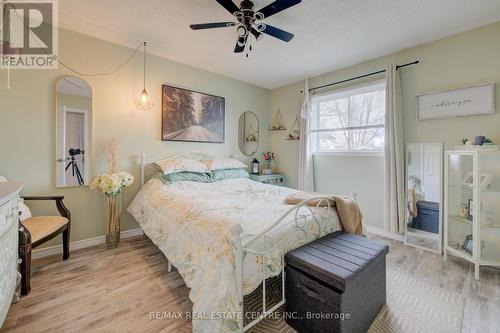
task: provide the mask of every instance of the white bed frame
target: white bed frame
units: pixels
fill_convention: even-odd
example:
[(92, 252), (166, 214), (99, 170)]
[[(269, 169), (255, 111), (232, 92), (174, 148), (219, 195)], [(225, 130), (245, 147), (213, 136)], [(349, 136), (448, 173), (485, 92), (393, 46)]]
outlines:
[[(239, 237), (236, 243), (235, 255), (235, 259), (236, 288), (240, 310), (240, 332), (245, 332), (262, 320), (275, 311), (285, 303), (285, 264), (284, 260), (285, 252), (285, 243), (288, 238), (296, 233), (301, 233), (304, 235), (303, 240), (297, 242), (295, 248), (309, 242), (307, 235), (306, 227), (310, 227), (305, 215), (299, 213), (305, 210), (312, 214), (307, 217), (312, 220), (319, 233), (319, 237), (323, 236), (324, 230), (324, 223), (331, 215), (330, 198), (323, 195), (303, 201), (295, 206), (293, 206), (271, 225), (260, 233), (242, 243)], [(244, 318), (243, 269), (243, 263), (247, 254), (251, 254), (262, 257), (262, 314), (246, 325), (244, 327)], [(280, 248), (281, 254), (281, 300), (270, 308), (267, 308), (266, 299), (266, 264), (265, 257), (275, 251)], [(280, 225), (285, 219), (289, 220), (290, 216), (294, 218), (294, 228), (268, 250), (262, 252), (252, 249), (252, 245), (258, 240), (264, 238)], [(187, 158), (201, 160), (221, 158), (213, 154), (200, 152), (187, 152), (174, 155), (166, 159)], [(147, 176), (146, 174), (148, 169), (153, 169), (151, 164), (146, 163), (146, 155), (142, 153), (141, 160), (141, 187), (145, 184)], [(321, 207), (324, 212), (324, 208), (328, 208), (327, 215), (319, 220), (315, 212)], [(317, 206), (310, 206), (309, 201), (318, 201)], [(170, 272), (172, 268), (170, 261), (168, 261), (168, 271)], [(352, 192), (353, 199), (356, 199), (357, 194)]]

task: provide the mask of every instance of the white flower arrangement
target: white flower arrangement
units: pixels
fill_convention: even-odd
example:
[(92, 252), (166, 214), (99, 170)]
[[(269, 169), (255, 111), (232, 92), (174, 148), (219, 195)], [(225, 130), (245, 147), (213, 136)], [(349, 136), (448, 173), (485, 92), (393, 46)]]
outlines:
[(99, 191), (104, 194), (108, 196), (115, 196), (122, 192), (123, 189), (133, 184), (135, 179), (133, 175), (125, 171), (115, 173), (108, 173), (102, 174), (96, 177), (90, 184), (90, 189), (92, 190)]

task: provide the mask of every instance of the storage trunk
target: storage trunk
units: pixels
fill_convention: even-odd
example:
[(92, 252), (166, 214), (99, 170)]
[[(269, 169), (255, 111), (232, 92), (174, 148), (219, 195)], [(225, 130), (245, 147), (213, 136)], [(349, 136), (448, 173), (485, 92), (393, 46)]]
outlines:
[(439, 233), (439, 203), (426, 201), (420, 201), (416, 203), (417, 209), (417, 216), (412, 220), (413, 228), (437, 234)]
[(388, 252), (388, 246), (380, 242), (341, 232), (337, 232), (317, 240), (293, 251), (286, 255), (286, 299), (287, 323), (300, 333), (329, 332), (366, 332), (386, 301), (386, 262), (385, 257)]

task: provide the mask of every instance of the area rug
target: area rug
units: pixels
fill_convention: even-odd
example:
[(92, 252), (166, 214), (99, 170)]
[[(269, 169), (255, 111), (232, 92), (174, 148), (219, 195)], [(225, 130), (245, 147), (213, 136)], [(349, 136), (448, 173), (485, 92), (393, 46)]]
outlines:
[[(415, 333), (419, 332), (432, 333), (457, 333), (461, 332), (465, 299), (460, 293), (447, 291), (443, 288), (435, 287), (405, 275), (394, 272), (387, 272), (387, 302), (370, 328), (368, 333)], [(296, 332), (288, 326), (282, 316), (277, 315), (266, 319), (255, 326), (248, 332), (259, 333), (290, 332)], [(262, 296), (260, 292), (256, 292), (245, 298), (246, 309), (256, 309), (261, 302)], [(268, 295), (279, 296), (279, 284), (271, 284)], [(285, 308), (280, 308), (281, 314)]]

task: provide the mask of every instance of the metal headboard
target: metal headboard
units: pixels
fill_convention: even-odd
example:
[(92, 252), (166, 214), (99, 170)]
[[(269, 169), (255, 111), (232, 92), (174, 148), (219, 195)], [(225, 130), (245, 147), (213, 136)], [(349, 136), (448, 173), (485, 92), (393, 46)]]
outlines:
[[(220, 158), (220, 157), (216, 155), (211, 153), (195, 151), (186, 152), (175, 154), (161, 160), (165, 160), (180, 158), (192, 159), (200, 161), (209, 159)], [(156, 167), (153, 164), (153, 162), (146, 162), (146, 154), (142, 152), (141, 157), (141, 187), (145, 184), (147, 176), (146, 173), (147, 170), (156, 171)]]

